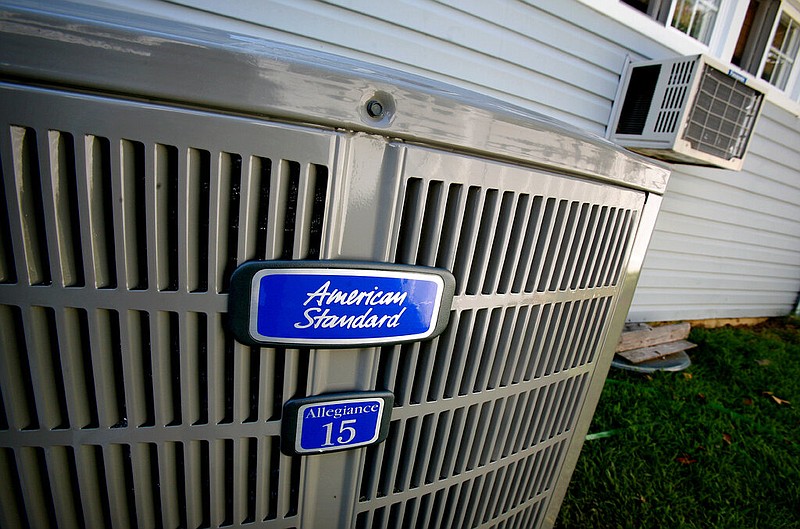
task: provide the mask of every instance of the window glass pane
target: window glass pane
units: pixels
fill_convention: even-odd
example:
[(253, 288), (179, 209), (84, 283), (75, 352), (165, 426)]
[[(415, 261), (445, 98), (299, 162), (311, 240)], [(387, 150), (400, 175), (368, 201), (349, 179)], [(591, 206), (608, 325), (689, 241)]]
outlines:
[(620, 0), (624, 3), (640, 11), (655, 20), (665, 25), (666, 23), (671, 5), (671, 0)]
[(745, 54), (750, 42), (751, 38), (757, 38), (757, 35), (750, 33), (753, 32), (755, 19), (760, 8), (760, 1), (752, 0), (749, 3), (745, 18), (737, 41), (736, 47), (731, 60), (732, 63), (743, 68), (748, 69), (745, 63)]
[(797, 21), (783, 12), (775, 29), (774, 36), (762, 70), (762, 78), (781, 89), (785, 89), (793, 67), (796, 61), (800, 44), (800, 28)]
[(782, 53), (792, 59), (792, 61), (797, 57), (800, 46), (800, 24), (795, 20), (785, 15), (789, 22), (786, 32), (782, 41), (781, 48)]
[(648, 10), (650, 2), (647, 0), (622, 0), (623, 3), (627, 4), (644, 13), (648, 13)]
[(711, 35), (719, 8), (720, 0), (678, 0), (676, 3), (671, 25), (677, 29), (689, 35), (706, 44), (710, 41)]
[(776, 30), (772, 45), (773, 48), (780, 49), (785, 41), (785, 37), (791, 21), (787, 15), (783, 14), (777, 27)]

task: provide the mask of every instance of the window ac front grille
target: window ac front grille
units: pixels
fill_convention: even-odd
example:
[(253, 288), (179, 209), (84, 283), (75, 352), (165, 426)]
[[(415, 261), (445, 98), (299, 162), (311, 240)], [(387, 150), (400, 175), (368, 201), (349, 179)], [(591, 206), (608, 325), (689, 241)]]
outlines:
[(689, 117), (687, 126), (683, 138), (688, 140), (694, 149), (728, 160), (743, 157), (751, 135), (754, 123), (759, 111), (761, 99), (760, 94), (756, 93), (740, 81), (711, 68), (707, 67), (698, 91), (695, 104)]

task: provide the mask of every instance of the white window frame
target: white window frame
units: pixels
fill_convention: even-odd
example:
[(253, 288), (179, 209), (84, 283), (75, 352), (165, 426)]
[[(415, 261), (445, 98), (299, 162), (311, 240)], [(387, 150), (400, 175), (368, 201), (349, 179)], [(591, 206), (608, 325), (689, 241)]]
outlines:
[[(756, 77), (761, 79), (772, 45), (780, 20), (785, 13), (788, 16), (800, 27), (800, 10), (785, 2), (782, 2), (773, 22), (767, 42), (767, 45), (762, 55)], [(800, 77), (800, 49), (793, 59), (792, 69), (788, 76), (786, 86), (782, 88), (770, 83), (776, 90), (780, 90), (787, 94), (791, 99), (798, 100), (800, 97), (800, 88), (798, 80)], [(763, 82), (769, 82), (765, 78)]]

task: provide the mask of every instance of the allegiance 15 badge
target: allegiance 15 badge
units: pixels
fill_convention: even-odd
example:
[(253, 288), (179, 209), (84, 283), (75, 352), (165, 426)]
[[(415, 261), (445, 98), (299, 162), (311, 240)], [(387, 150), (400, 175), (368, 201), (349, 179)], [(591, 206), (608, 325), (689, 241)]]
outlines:
[(390, 392), (380, 391), (329, 394), (290, 400), (285, 403), (282, 422), (281, 449), (286, 455), (309, 455), (362, 447), (382, 442), (388, 435), (394, 397)]

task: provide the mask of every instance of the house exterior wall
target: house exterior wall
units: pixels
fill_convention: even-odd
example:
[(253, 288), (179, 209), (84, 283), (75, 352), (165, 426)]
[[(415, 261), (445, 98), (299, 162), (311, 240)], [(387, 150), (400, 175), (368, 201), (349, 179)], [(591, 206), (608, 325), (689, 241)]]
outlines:
[[(374, 62), (458, 85), (546, 114), (551, 117), (604, 136), (618, 88), (619, 77), (627, 60), (664, 58), (695, 53), (729, 54), (734, 39), (716, 36), (708, 47), (650, 20), (615, 0), (542, 0), (527, 2), (473, 0), (413, 1), (342, 0), (335, 2), (284, 0), (238, 0), (175, 0), (171, 3), (149, 0), (137, 4), (137, 8), (180, 19), (191, 17), (197, 22)], [(636, 321), (772, 316), (787, 314), (795, 308), (800, 281), (800, 105), (779, 94), (769, 96), (742, 172), (676, 165), (628, 319)], [(719, 22), (738, 29), (746, 2), (724, 2)]]
[(800, 165), (798, 119), (772, 104), (768, 104), (762, 114), (743, 170), (739, 172), (693, 167), (673, 172), (630, 313), (629, 318), (643, 321), (770, 316), (786, 315), (795, 308), (800, 282)]

